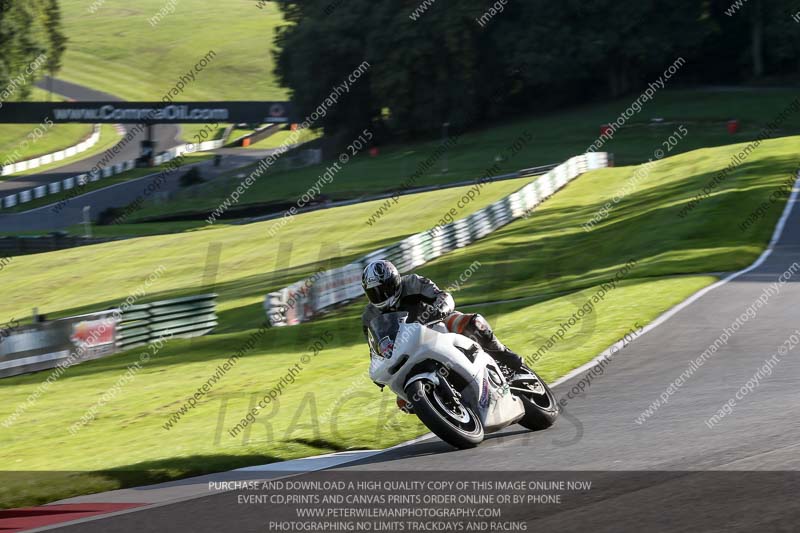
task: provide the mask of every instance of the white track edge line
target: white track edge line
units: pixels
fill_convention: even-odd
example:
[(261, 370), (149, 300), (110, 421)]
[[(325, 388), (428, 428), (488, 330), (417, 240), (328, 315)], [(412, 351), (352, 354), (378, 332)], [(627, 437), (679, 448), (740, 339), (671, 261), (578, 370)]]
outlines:
[[(135, 178), (83, 193), (66, 200), (55, 201), (49, 204), (28, 210), (2, 214), (10, 218), (15, 216), (33, 213), (41, 210), (50, 209), (59, 205), (62, 201), (66, 204), (73, 201), (102, 192), (108, 191), (120, 186), (130, 185), (159, 175), (163, 173), (163, 170)], [(186, 169), (208, 162), (208, 160), (197, 162), (178, 167), (175, 170), (183, 168)], [(0, 221), (4, 219), (0, 218)]]
[[(698, 291), (680, 303), (668, 310), (644, 327), (638, 338), (668, 321), (672, 317), (710, 292), (745, 274), (761, 266), (772, 253), (776, 244), (782, 236), (786, 223), (792, 211), (800, 190), (797, 186), (800, 179), (800, 172), (798, 172), (793, 186), (792, 193), (776, 226), (770, 241), (766, 249), (754, 263), (742, 270), (735, 272), (720, 280)], [(602, 359), (621, 349), (625, 344), (624, 339), (615, 343), (591, 360), (566, 374), (551, 384), (551, 387), (559, 386), (594, 366)]]
[[(682, 302), (665, 312), (645, 327), (639, 336), (643, 335), (661, 325), (678, 313), (713, 290), (761, 266), (772, 253), (782, 234), (800, 191), (797, 187), (800, 176), (798, 171), (792, 193), (776, 226), (767, 248), (754, 263), (742, 270), (733, 273), (709, 286), (698, 291)], [(24, 531), (31, 533), (113, 517), (134, 512), (160, 507), (211, 495), (187, 497), (105, 514)], [(599, 360), (609, 355), (614, 348), (620, 349), (624, 344), (624, 339), (615, 343), (593, 359), (550, 384), (553, 388), (564, 383), (595, 365)], [(416, 438), (379, 451), (374, 455), (379, 455), (400, 448), (418, 443), (433, 437), (432, 432)], [(280, 479), (309, 472), (299, 472), (274, 479)], [(336, 466), (343, 466), (359, 460), (354, 459)], [(308, 459), (325, 456), (330, 454), (323, 454)]]
[[(167, 169), (163, 169), (157, 172), (122, 182), (83, 193), (79, 195), (66, 200), (66, 203), (101, 192), (107, 191), (117, 187), (127, 185), (160, 175)], [(9, 213), (0, 213), (1, 214), (11, 217), (24, 214), (31, 213), (56, 206), (60, 204), (63, 200), (59, 200), (49, 204), (28, 210)], [(210, 162), (210, 158), (205, 160), (180, 166), (172, 170), (184, 169)], [(0, 217), (0, 221), (2, 221), (3, 217)], [(48, 182), (46, 185), (54, 182)], [(202, 153), (200, 152), (191, 152), (194, 153)], [(204, 151), (209, 153), (212, 151)], [(78, 174), (72, 177), (78, 176)]]
[[(152, 509), (205, 497), (213, 496), (234, 490), (222, 490), (211, 493), (199, 495), (192, 495), (170, 499), (160, 502), (141, 505), (137, 507), (116, 511), (40, 527), (38, 528), (21, 530), (25, 533), (32, 533), (51, 530), (58, 528), (80, 524)], [(304, 471), (290, 472), (270, 479), (270, 481), (278, 480), (323, 470), (333, 467), (346, 465), (358, 461), (364, 458), (356, 458), (334, 465), (322, 466)], [(377, 450), (371, 457), (385, 453), (395, 449), (415, 444), (435, 436), (432, 432), (385, 449)], [(332, 454), (321, 454), (321, 455), (303, 458), (304, 460), (321, 458)], [(244, 468), (230, 471), (224, 473), (236, 472), (244, 470)], [(49, 506), (57, 502), (53, 502)]]

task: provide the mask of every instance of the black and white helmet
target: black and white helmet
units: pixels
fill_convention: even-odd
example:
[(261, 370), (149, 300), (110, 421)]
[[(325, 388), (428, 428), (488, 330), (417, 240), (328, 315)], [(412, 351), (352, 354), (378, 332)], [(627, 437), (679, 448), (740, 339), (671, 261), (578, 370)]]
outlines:
[(362, 275), (362, 286), (365, 293), (370, 302), (378, 308), (382, 309), (393, 306), (398, 302), (402, 288), (401, 277), (399, 271), (391, 262), (384, 260), (370, 262), (365, 268)]

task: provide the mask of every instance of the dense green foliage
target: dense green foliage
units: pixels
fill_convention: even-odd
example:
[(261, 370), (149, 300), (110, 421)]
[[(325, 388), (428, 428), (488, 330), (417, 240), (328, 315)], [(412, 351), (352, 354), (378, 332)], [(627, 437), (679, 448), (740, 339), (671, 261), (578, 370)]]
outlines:
[(303, 116), (313, 111), (337, 84), (365, 59), (372, 67), (319, 123), (329, 133), (351, 134), (371, 122), (378, 122), (390, 136), (438, 132), (445, 121), (457, 128), (525, 111), (543, 111), (559, 105), (641, 92), (681, 56), (687, 62), (669, 84), (750, 82), (766, 76), (785, 77), (797, 74), (800, 45), (800, 25), (792, 16), (798, 8), (793, 0), (694, 0), (680, 3), (652, 0), (633, 2), (564, 0), (560, 2), (537, 0), (349, 0), (345, 3), (328, 0), (287, 1), (279, 3), (287, 22), (276, 36), (277, 76), (292, 92)]
[(66, 38), (61, 29), (61, 16), (58, 0), (0, 0), (0, 91), (2, 100), (24, 99), (29, 95), (34, 81), (47, 73), (53, 74), (60, 68), (62, 55), (66, 47)]

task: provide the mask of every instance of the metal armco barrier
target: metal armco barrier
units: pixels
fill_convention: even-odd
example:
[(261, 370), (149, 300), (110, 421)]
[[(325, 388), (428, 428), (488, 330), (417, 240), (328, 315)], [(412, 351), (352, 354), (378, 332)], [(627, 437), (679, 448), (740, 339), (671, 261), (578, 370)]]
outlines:
[[(533, 210), (546, 199), (574, 179), (587, 171), (609, 166), (610, 156), (606, 153), (587, 153), (570, 159), (529, 183), (514, 193), (468, 216), (445, 226), (413, 235), (392, 246), (377, 250), (358, 260), (343, 267), (323, 272), (308, 280), (303, 280), (266, 296), (264, 305), (268, 318), (273, 326), (293, 325), (309, 320), (330, 309), (348, 302), (362, 295), (361, 273), (366, 264), (373, 260), (384, 259), (393, 262), (401, 272), (407, 272), (449, 252), (468, 245)], [(520, 177), (531, 176), (530, 170), (518, 173)]]
[(122, 316), (122, 320), (118, 326), (117, 345), (121, 350), (145, 345), (171, 333), (173, 337), (188, 338), (205, 335), (218, 325), (216, 313), (216, 294), (205, 294), (131, 306)]
[(184, 154), (206, 151), (218, 149), (223, 147), (225, 143), (225, 139), (214, 140), (204, 141), (197, 144), (189, 143), (176, 146), (155, 156), (154, 163), (158, 165), (168, 162)]
[(66, 367), (89, 360), (108, 356), (121, 351), (145, 345), (162, 337), (190, 338), (207, 334), (217, 326), (216, 305), (216, 294), (204, 294), (132, 306), (120, 315), (118, 309), (44, 322), (19, 328), (0, 342), (0, 378), (49, 369), (58, 377)]

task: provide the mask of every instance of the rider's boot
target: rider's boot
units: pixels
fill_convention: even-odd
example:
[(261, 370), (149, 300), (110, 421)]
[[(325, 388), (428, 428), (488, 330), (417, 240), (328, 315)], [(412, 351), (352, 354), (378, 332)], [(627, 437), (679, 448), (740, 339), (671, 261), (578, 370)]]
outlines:
[(523, 358), (501, 343), (495, 337), (489, 345), (484, 347), (484, 350), (497, 361), (518, 374), (523, 373), (530, 373), (531, 371), (524, 362)]
[(488, 323), (482, 315), (474, 315), (464, 332), (469, 337), (478, 343), (491, 356), (501, 364), (507, 367), (517, 374), (524, 373), (529, 373), (530, 369), (525, 364), (523, 358), (504, 345), (496, 336)]

